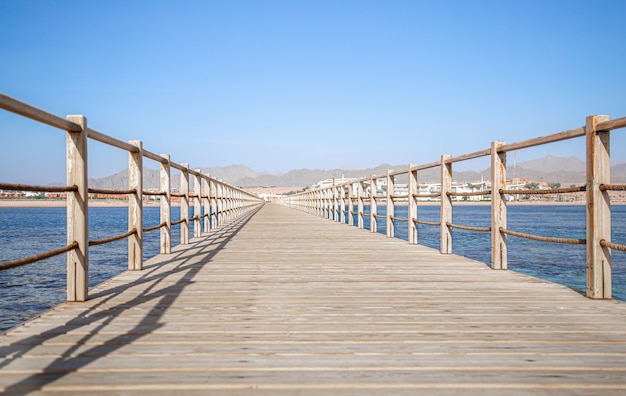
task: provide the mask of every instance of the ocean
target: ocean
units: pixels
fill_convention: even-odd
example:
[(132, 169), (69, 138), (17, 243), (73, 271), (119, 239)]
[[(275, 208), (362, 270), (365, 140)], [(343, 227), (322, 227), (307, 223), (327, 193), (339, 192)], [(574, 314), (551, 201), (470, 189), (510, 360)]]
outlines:
[[(41, 262), (0, 272), (0, 332), (10, 328), (64, 301), (65, 297), (65, 254)], [(66, 245), (66, 208), (0, 208), (0, 262), (13, 260)], [(509, 269), (565, 285), (581, 293), (585, 292), (585, 245), (568, 245), (539, 242), (508, 236), (508, 261)], [(508, 229), (540, 235), (585, 239), (585, 206), (526, 206), (510, 205), (508, 209)], [(107, 245), (92, 247), (90, 251), (90, 288), (125, 270), (127, 266), (127, 241), (121, 240)], [(127, 207), (92, 207), (90, 211), (89, 225), (91, 241), (127, 232)], [(488, 264), (490, 260), (490, 234), (453, 229), (453, 252)], [(488, 227), (490, 223), (490, 206), (456, 205), (453, 210), (453, 224)], [(626, 253), (613, 251), (613, 297), (626, 302)], [(626, 243), (626, 206), (612, 206), (612, 242)], [(439, 249), (439, 227), (418, 225), (419, 244)], [(159, 253), (159, 231), (144, 233), (144, 258), (147, 259)], [(144, 207), (144, 228), (159, 224), (159, 207)], [(420, 220), (439, 221), (439, 206), (419, 206)], [(396, 238), (407, 240), (407, 223), (399, 221), (395, 222)], [(180, 236), (178, 225), (172, 228), (172, 244), (178, 244)], [(396, 206), (395, 217), (406, 218), (406, 206)], [(385, 219), (378, 219), (378, 230), (385, 235)], [(177, 208), (172, 209), (172, 220), (177, 221), (179, 214)], [(385, 215), (385, 207), (379, 205), (378, 214)], [(369, 229), (369, 216), (365, 217), (365, 226)]]

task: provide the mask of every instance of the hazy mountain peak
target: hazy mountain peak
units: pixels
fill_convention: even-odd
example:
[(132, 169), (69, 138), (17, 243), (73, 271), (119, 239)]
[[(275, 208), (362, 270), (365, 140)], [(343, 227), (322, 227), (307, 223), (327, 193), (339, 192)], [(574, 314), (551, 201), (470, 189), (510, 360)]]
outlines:
[(522, 162), (517, 164), (517, 167), (530, 170), (549, 172), (565, 171), (572, 172), (584, 172), (586, 168), (585, 162), (577, 157), (573, 156), (567, 157), (560, 157), (552, 155), (548, 155), (538, 159)]
[[(407, 165), (392, 165), (384, 163), (374, 168), (356, 170), (352, 169), (333, 169), (329, 170), (300, 168), (281, 174), (258, 173), (247, 166), (239, 164), (221, 167), (211, 167), (201, 168), (201, 172), (234, 185), (242, 187), (302, 187), (312, 185), (322, 180), (333, 178), (367, 178), (373, 174), (384, 177), (389, 169), (400, 170), (406, 169)], [(508, 177), (525, 178), (531, 180), (551, 182), (560, 182), (567, 186), (572, 183), (585, 184), (585, 163), (577, 157), (560, 157), (549, 155), (535, 160), (518, 163), (515, 167), (509, 161), (508, 170)], [(102, 178), (89, 180), (90, 187), (100, 188), (121, 189), (127, 188), (128, 179), (127, 170), (123, 170), (113, 175)], [(489, 175), (489, 169), (477, 171), (458, 171), (453, 173), (453, 180), (463, 182), (472, 182), (481, 179), (481, 175)], [(159, 170), (144, 168), (144, 185), (146, 189), (159, 187)], [(418, 172), (420, 182), (437, 183), (440, 177), (440, 173), (438, 167)], [(612, 180), (616, 183), (626, 182), (626, 163), (611, 167)], [(174, 173), (172, 177), (172, 188), (180, 185), (179, 174)]]

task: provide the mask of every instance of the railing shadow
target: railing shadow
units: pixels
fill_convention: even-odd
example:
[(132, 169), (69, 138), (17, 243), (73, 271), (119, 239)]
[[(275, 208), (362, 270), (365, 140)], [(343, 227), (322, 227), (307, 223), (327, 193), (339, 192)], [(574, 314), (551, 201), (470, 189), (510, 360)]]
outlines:
[[(56, 359), (45, 367), (41, 373), (34, 374), (15, 383), (4, 386), (4, 392), (24, 394), (35, 391), (111, 353), (124, 346), (149, 334), (163, 326), (160, 320), (167, 310), (203, 267), (210, 263), (212, 259), (248, 222), (260, 210), (260, 206), (240, 219), (192, 242), (190, 245), (172, 253), (171, 258), (153, 265), (148, 265), (141, 277), (131, 283), (113, 287), (92, 294), (89, 300), (99, 300), (78, 316), (59, 326), (18, 341), (8, 346), (0, 347), (0, 356), (6, 357), (0, 364), (0, 370), (38, 346), (68, 332), (68, 328), (74, 330), (100, 322), (97, 326), (68, 348)], [(114, 321), (121, 312), (145, 304), (153, 304), (153, 308), (131, 329), (80, 353), (80, 359), (76, 359), (75, 352)], [(122, 302), (100, 311), (100, 308), (123, 291), (140, 286), (144, 290), (131, 300)], [(160, 284), (173, 275), (177, 275), (178, 281), (166, 287), (158, 288)], [(160, 271), (163, 267), (178, 262), (174, 267), (165, 271)]]

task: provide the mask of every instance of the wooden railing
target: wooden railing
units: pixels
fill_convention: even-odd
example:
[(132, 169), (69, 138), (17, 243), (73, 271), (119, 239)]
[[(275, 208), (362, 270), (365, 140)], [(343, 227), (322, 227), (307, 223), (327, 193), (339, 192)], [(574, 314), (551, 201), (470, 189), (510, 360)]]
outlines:
[[(180, 224), (180, 244), (189, 244), (190, 225), (193, 221), (193, 236), (198, 237), (203, 233), (231, 222), (247, 213), (264, 201), (245, 191), (189, 168), (189, 164), (172, 162), (168, 154), (158, 155), (144, 149), (141, 141), (124, 142), (88, 127), (86, 117), (79, 115), (71, 115), (64, 119), (0, 93), (0, 108), (53, 127), (66, 131), (67, 186), (60, 187), (38, 186), (19, 184), (0, 183), (0, 190), (55, 192), (67, 193), (67, 246), (9, 262), (0, 263), (0, 271), (32, 263), (61, 254), (67, 253), (67, 301), (85, 301), (88, 296), (89, 247), (128, 238), (128, 270), (143, 270), (143, 233), (160, 230), (160, 254), (170, 254), (172, 245), (171, 238), (172, 226)], [(129, 152), (128, 190), (109, 190), (88, 188), (87, 139), (92, 139)], [(88, 232), (89, 193), (128, 195), (128, 232), (99, 240), (89, 240)], [(143, 161), (144, 157), (160, 163), (160, 188), (158, 192), (143, 191)], [(160, 222), (158, 226), (143, 228), (143, 196), (160, 196)], [(170, 172), (173, 167), (181, 172), (181, 182), (179, 193), (172, 194)], [(176, 222), (171, 221), (172, 196), (180, 199), (180, 220)], [(189, 217), (190, 206), (194, 207), (194, 217)], [(190, 191), (190, 179), (193, 180), (194, 191)]]
[[(440, 227), (439, 249), (442, 254), (452, 254), (452, 228), (491, 233), (491, 268), (496, 269), (507, 269), (507, 235), (532, 239), (538, 241), (586, 245), (587, 280), (586, 296), (596, 299), (608, 299), (612, 297), (611, 262), (611, 250), (626, 251), (626, 245), (611, 242), (611, 203), (609, 191), (626, 191), (626, 185), (611, 184), (610, 173), (610, 131), (626, 127), (626, 117), (610, 120), (608, 116), (587, 116), (586, 126), (554, 134), (509, 144), (497, 141), (491, 143), (490, 148), (456, 157), (442, 155), (439, 161), (421, 165), (411, 165), (404, 171), (390, 171), (384, 176), (373, 176), (284, 197), (277, 202), (303, 211), (339, 222), (364, 228), (365, 206), (369, 199), (370, 232), (378, 232), (376, 218), (386, 218), (386, 235), (393, 238), (395, 234), (395, 221), (406, 222), (409, 244), (418, 244), (418, 224)], [(547, 190), (522, 190), (506, 189), (507, 172), (506, 163), (506, 154), (513, 151), (585, 136), (586, 154), (586, 185), (582, 187), (558, 188)], [(554, 238), (527, 234), (507, 229), (507, 195), (518, 194), (564, 194), (585, 191), (586, 213), (586, 239)], [(491, 189), (487, 191), (465, 192), (452, 192), (452, 164), (487, 156), (491, 157)], [(491, 227), (472, 227), (452, 223), (452, 196), (491, 196)], [(418, 171), (440, 167), (440, 192), (419, 194)], [(438, 198), (440, 202), (440, 222), (420, 221), (417, 216), (419, 199)], [(408, 195), (393, 195), (396, 176), (407, 175)], [(408, 219), (395, 218), (396, 201), (401, 199), (408, 201)], [(386, 180), (386, 195), (377, 195), (377, 182), (380, 178)], [(378, 201), (385, 201), (386, 213), (383, 217), (378, 214)]]

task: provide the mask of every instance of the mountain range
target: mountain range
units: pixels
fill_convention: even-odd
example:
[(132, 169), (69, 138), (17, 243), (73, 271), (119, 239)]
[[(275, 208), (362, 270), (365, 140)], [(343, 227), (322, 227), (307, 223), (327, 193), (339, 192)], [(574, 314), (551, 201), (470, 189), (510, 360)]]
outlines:
[[(222, 167), (209, 167), (199, 169), (202, 173), (210, 175), (233, 185), (241, 187), (302, 187), (312, 185), (320, 181), (334, 177), (340, 181), (342, 177), (349, 178), (368, 177), (372, 174), (385, 175), (388, 169), (400, 170), (406, 169), (408, 165), (396, 165), (382, 164), (376, 167), (358, 170), (333, 169), (329, 170), (315, 169), (298, 169), (282, 174), (259, 173), (244, 165), (233, 165)], [(585, 162), (576, 157), (560, 157), (550, 155), (537, 159), (519, 163), (514, 166), (509, 163), (507, 169), (508, 178), (520, 178), (534, 181), (557, 182), (564, 186), (585, 184)], [(128, 179), (127, 170), (123, 170), (115, 174), (101, 178), (89, 179), (89, 186), (94, 188), (121, 189), (127, 188)], [(453, 180), (460, 182), (471, 182), (490, 178), (490, 168), (479, 171), (455, 171), (453, 166)], [(144, 168), (144, 189), (157, 188), (159, 184), (159, 170)], [(612, 183), (626, 183), (626, 162), (611, 167)], [(419, 182), (439, 182), (439, 167), (419, 172)], [(172, 175), (172, 186), (180, 186), (180, 175)]]

